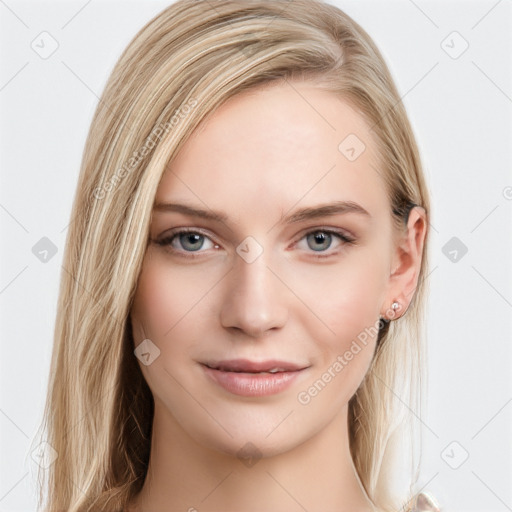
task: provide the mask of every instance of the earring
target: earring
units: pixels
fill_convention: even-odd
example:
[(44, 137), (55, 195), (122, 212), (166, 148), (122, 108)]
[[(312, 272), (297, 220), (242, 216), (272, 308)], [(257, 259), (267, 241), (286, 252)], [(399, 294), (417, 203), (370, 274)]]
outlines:
[(393, 314), (391, 318), (389, 319), (390, 321), (394, 319), (395, 319), (395, 315), (397, 310), (400, 309), (401, 306), (399, 302), (397, 301), (393, 301), (392, 305), (391, 303), (391, 308), (393, 312)]
[(385, 321), (388, 322), (394, 319), (396, 311), (401, 307), (400, 303), (398, 301), (394, 301), (391, 305), (391, 308), (393, 312), (393, 316), (390, 318), (384, 317), (380, 317), (380, 319)]

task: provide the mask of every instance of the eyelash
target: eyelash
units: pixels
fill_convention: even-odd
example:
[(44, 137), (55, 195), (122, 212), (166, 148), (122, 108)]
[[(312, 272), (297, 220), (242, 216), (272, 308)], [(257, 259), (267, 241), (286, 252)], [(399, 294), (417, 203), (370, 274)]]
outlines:
[[(170, 252), (184, 258), (193, 259), (200, 257), (204, 251), (180, 251), (173, 248), (171, 246), (172, 241), (177, 237), (183, 234), (198, 234), (210, 239), (216, 246), (219, 245), (212, 240), (208, 235), (199, 229), (193, 228), (180, 228), (170, 233), (170, 234), (159, 240), (153, 240), (157, 245), (165, 247)], [(294, 244), (295, 245), (309, 235), (317, 233), (332, 235), (340, 240), (343, 245), (356, 245), (356, 239), (342, 232), (328, 228), (315, 228), (304, 233)], [(316, 259), (325, 259), (336, 255), (339, 253), (322, 254), (322, 251), (314, 255), (315, 251), (310, 251), (312, 252), (311, 256)]]

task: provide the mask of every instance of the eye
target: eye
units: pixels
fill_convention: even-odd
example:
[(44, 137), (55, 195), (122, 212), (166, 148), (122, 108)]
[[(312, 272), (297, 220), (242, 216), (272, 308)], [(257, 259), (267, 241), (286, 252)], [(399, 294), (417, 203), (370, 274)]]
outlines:
[(327, 249), (331, 246), (333, 237), (331, 233), (329, 233), (318, 231), (319, 232), (310, 233), (306, 236), (307, 246), (315, 251), (322, 251)]
[[(316, 229), (305, 234), (297, 243), (298, 248), (306, 250), (311, 249), (313, 252), (322, 253), (326, 252), (333, 247), (333, 243), (335, 249), (346, 244), (355, 244), (355, 239), (343, 233), (328, 229)], [(306, 248), (302, 244), (304, 241), (306, 244)], [(331, 250), (328, 255), (332, 254)]]
[(187, 253), (204, 252), (200, 249), (205, 249), (218, 248), (219, 246), (212, 241), (209, 237), (199, 231), (188, 229), (181, 229), (171, 233), (163, 238), (156, 241), (156, 244), (167, 247), (173, 252), (182, 253), (185, 257)]

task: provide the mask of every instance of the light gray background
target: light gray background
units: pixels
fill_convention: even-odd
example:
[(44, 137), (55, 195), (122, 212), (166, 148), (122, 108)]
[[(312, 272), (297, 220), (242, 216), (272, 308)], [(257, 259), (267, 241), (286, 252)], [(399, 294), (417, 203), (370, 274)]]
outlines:
[[(379, 45), (392, 71), (415, 129), (432, 194), (432, 271), (430, 275), (428, 411), (421, 419), (425, 439), (422, 481), (450, 511), (512, 511), (512, 330), (511, 227), (512, 192), (511, 123), (512, 103), (511, 0), (463, 1), (398, 0), (394, 1), (340, 1), (334, 2), (363, 26)], [(115, 61), (137, 31), (170, 2), (150, 1), (17, 2), (0, 0), (1, 67), (0, 71), (1, 153), (0, 221), (2, 230), (2, 259), (0, 281), (0, 304), (2, 315), (0, 416), (0, 512), (36, 510), (32, 441), (41, 418), (50, 359), (63, 248), (85, 139), (95, 106)], [(58, 252), (43, 263), (31, 249), (45, 236), (55, 245)], [(37, 53), (51, 48), (51, 37), (58, 41), (58, 49), (45, 59)], [(468, 251), (462, 256), (462, 243)]]

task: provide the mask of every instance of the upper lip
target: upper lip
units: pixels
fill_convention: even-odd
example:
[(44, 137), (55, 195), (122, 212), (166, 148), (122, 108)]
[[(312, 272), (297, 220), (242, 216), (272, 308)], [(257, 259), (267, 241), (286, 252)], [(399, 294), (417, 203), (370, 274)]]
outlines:
[(304, 369), (308, 366), (280, 360), (251, 361), (246, 359), (232, 359), (205, 363), (204, 364), (210, 368), (223, 371), (239, 372), (250, 373), (267, 372), (271, 370), (286, 371), (296, 371)]

